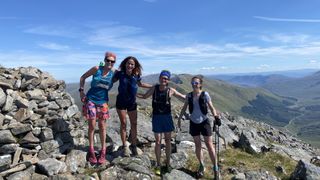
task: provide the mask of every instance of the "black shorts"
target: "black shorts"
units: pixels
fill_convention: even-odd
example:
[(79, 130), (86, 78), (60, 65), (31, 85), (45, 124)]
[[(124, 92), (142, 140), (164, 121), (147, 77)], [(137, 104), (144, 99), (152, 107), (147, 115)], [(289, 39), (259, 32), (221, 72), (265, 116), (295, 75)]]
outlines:
[(212, 130), (209, 120), (210, 119), (206, 119), (206, 120), (199, 124), (197, 124), (193, 122), (190, 119), (190, 132), (188, 132), (192, 135), (190, 136), (199, 136), (200, 134), (204, 136), (211, 136), (212, 134)]
[(130, 104), (117, 101), (116, 104), (116, 108), (120, 110), (134, 111), (137, 110), (137, 103), (130, 103)]

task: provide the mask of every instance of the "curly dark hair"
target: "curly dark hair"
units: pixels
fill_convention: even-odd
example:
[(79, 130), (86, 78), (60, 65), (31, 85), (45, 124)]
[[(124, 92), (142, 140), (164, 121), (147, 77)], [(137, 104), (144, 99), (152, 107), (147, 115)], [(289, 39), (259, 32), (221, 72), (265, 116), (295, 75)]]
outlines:
[(129, 56), (127, 57), (123, 60), (119, 66), (119, 69), (120, 67), (121, 71), (125, 71), (126, 69), (126, 64), (129, 60), (133, 60), (135, 63), (135, 67), (132, 72), (133, 75), (140, 75), (141, 77), (142, 73), (142, 69), (143, 69), (141, 64), (139, 62), (137, 58), (133, 56)]

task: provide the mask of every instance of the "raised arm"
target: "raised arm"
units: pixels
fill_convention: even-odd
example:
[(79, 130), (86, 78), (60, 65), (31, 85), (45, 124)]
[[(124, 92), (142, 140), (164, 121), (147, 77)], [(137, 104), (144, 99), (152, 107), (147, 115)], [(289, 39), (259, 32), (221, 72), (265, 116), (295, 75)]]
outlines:
[(137, 93), (137, 97), (145, 99), (151, 96), (154, 92), (155, 86), (151, 87), (145, 94), (139, 93)]

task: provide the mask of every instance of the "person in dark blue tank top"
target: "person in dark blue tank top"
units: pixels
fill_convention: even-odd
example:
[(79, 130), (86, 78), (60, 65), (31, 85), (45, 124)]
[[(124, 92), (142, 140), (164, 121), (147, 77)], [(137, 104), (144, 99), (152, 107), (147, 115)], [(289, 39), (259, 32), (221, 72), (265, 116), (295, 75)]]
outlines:
[[(80, 87), (79, 89), (81, 101), (84, 103), (83, 108), (83, 114), (88, 121), (89, 127), (88, 135), (89, 139), (89, 162), (93, 164), (99, 163), (100, 164), (104, 164), (106, 161), (106, 121), (109, 117), (109, 113), (108, 100), (109, 102), (108, 91), (113, 87), (113, 81), (114, 71), (113, 67), (116, 60), (116, 55), (110, 52), (106, 52), (104, 60), (105, 64), (100, 66), (95, 66), (82, 75), (80, 79)], [(95, 126), (96, 126), (96, 119), (98, 119), (99, 131), (101, 143), (101, 149), (99, 159), (96, 158), (94, 151), (93, 139)], [(91, 86), (86, 95), (84, 92), (85, 79), (92, 76)]]
[[(137, 109), (136, 96), (138, 87), (150, 88), (153, 86), (148, 84), (141, 82), (142, 68), (141, 64), (139, 62), (136, 57), (131, 56), (127, 56), (121, 63), (119, 69), (115, 74), (113, 78), (113, 82), (119, 81), (118, 94), (116, 100), (116, 107), (117, 111), (121, 124), (120, 130), (121, 138), (123, 144), (122, 149), (123, 147), (123, 156), (130, 156), (130, 149), (133, 155), (137, 155), (137, 146), (136, 148), (137, 140)], [(130, 127), (131, 125), (130, 133), (131, 137), (130, 140), (131, 145), (130, 148), (127, 145), (126, 140), (126, 114), (128, 114), (130, 121)]]
[(168, 86), (170, 81), (171, 73), (167, 70), (162, 70), (159, 76), (159, 84), (155, 85), (144, 94), (138, 93), (137, 97), (146, 99), (152, 95), (152, 105), (153, 109), (152, 118), (152, 131), (154, 132), (154, 136), (156, 141), (155, 149), (155, 153), (157, 162), (157, 166), (154, 172), (158, 175), (161, 175), (161, 166), (160, 162), (161, 156), (161, 146), (162, 132), (165, 136), (166, 162), (166, 167), (169, 172), (171, 168), (170, 162), (171, 150), (171, 134), (174, 129), (174, 125), (172, 116), (171, 111), (171, 97), (174, 96), (183, 102), (184, 102), (185, 96), (180, 93), (175, 89)]

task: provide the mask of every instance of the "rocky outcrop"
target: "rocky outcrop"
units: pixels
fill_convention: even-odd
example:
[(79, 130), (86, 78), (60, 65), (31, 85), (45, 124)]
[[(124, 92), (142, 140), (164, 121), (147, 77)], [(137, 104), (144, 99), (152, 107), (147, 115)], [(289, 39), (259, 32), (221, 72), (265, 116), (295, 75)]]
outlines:
[(304, 161), (300, 160), (297, 165), (294, 172), (292, 173), (291, 178), (292, 179), (296, 180), (297, 179), (313, 180), (318, 179), (320, 178), (320, 167), (318, 167), (314, 165)]
[[(69, 152), (73, 148), (85, 145), (85, 136), (83, 132), (84, 121), (80, 119), (80, 113), (71, 96), (64, 91), (65, 87), (64, 81), (58, 81), (48, 74), (32, 67), (25, 67), (10, 69), (2, 68), (0, 70), (0, 164), (0, 175), (5, 176), (9, 179), (14, 179), (28, 175), (30, 178), (36, 166), (42, 174), (50, 175), (65, 172), (67, 166), (56, 157), (61, 157)], [(30, 172), (24, 170), (31, 168)], [(53, 168), (60, 167), (57, 169)]]

